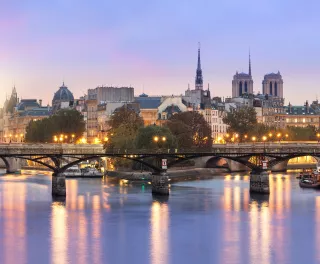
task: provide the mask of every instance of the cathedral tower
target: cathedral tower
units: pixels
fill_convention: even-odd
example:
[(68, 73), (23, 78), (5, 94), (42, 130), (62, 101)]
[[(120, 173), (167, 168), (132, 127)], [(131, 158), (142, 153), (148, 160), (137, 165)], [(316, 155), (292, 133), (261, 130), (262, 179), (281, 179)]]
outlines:
[(238, 70), (236, 73), (233, 78), (232, 85), (232, 97), (239, 97), (243, 95), (244, 94), (253, 94), (253, 84), (251, 66), (251, 60), (250, 51), (249, 53), (249, 73), (238, 73)]
[(264, 79), (262, 83), (263, 89), (263, 94), (268, 95), (270, 95), (276, 97), (283, 98), (283, 80), (281, 75), (279, 71), (277, 72), (279, 73), (271, 73), (264, 76)]

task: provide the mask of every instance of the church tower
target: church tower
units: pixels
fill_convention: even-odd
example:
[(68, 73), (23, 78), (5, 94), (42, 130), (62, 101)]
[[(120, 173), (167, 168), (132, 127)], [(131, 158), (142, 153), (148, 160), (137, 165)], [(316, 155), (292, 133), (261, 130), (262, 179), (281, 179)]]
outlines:
[(203, 79), (201, 66), (200, 49), (200, 44), (199, 42), (198, 53), (198, 60), (196, 73), (195, 84), (195, 90), (203, 90)]
[(283, 98), (283, 80), (281, 75), (279, 71), (276, 73), (274, 73), (266, 74), (262, 83), (263, 94), (268, 95), (275, 97)]
[(232, 85), (232, 97), (239, 97), (243, 95), (244, 94), (253, 94), (253, 83), (251, 65), (251, 56), (249, 51), (249, 70), (248, 74), (246, 73), (238, 73), (238, 70), (236, 73), (233, 78)]

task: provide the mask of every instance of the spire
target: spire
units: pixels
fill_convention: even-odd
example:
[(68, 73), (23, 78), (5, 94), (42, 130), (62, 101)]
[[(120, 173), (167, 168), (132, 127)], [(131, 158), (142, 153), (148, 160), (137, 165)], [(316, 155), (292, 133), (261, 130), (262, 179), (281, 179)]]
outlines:
[(197, 70), (201, 70), (201, 63), (200, 52), (201, 46), (199, 41), (198, 46), (198, 59)]
[(200, 43), (199, 41), (198, 54), (198, 60), (196, 73), (195, 84), (195, 89), (198, 90), (203, 90), (203, 79), (201, 65), (200, 48)]
[(250, 48), (249, 50), (249, 76), (252, 76), (251, 69), (251, 59)]

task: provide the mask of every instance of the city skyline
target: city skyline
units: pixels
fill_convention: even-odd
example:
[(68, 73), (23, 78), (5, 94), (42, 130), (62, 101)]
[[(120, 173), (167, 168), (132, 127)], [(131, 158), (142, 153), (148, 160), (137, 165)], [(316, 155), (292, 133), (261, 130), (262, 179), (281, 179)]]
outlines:
[[(3, 2), (0, 12), (0, 34), (3, 40), (0, 44), (0, 85), (1, 89), (0, 104), (4, 102), (6, 94), (10, 95), (14, 84), (17, 88), (19, 97), (43, 99), (44, 104), (50, 103), (54, 93), (64, 80), (76, 98), (99, 85), (130, 86), (134, 87), (136, 96), (144, 92), (148, 94), (183, 94), (189, 85), (193, 88), (197, 62), (197, 44), (201, 41), (201, 59), (204, 88), (210, 83), (211, 96), (231, 97), (233, 75), (238, 71), (248, 72), (248, 55), (250, 46), (252, 63), (253, 87), (254, 92), (262, 91), (262, 81), (265, 74), (280, 71), (284, 80), (284, 95), (286, 103), (301, 104), (306, 100), (310, 101), (317, 98), (317, 75), (320, 70), (320, 52), (318, 48), (320, 39), (314, 32), (311, 26), (319, 22), (316, 11), (320, 4), (313, 0), (307, 5), (295, 1), (285, 1), (281, 3), (274, 1), (261, 1), (257, 3), (247, 0), (240, 3), (225, 2), (212, 4), (206, 1), (191, 1), (183, 5), (166, 1), (159, 3), (151, 3), (142, 1), (107, 4), (97, 0), (94, 4), (72, 1), (58, 1), (49, 5), (36, 1), (24, 5), (17, 1)], [(200, 17), (190, 15), (191, 10)], [(303, 91), (303, 97), (298, 92)]]

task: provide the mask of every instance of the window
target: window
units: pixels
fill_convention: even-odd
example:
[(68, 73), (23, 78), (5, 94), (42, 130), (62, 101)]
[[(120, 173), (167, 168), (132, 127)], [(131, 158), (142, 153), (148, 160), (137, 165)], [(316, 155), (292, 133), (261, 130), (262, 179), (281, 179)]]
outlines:
[(245, 81), (244, 85), (244, 89), (245, 93), (248, 93), (247, 81), (246, 83)]
[(242, 83), (240, 80), (239, 87), (239, 96), (241, 96), (243, 92), (242, 91)]
[(277, 82), (275, 82), (274, 91), (274, 95), (277, 96), (278, 96), (278, 91)]
[(270, 95), (274, 94), (272, 92), (272, 83), (271, 81), (269, 85)]

